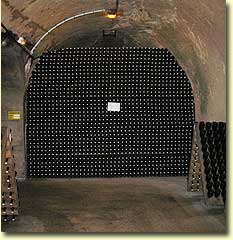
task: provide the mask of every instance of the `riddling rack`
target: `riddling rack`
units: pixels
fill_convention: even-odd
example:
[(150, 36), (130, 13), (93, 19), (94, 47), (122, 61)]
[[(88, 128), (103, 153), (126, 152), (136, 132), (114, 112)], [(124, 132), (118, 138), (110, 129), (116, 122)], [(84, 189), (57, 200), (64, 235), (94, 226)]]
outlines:
[(202, 171), (200, 157), (200, 149), (198, 143), (198, 138), (196, 130), (197, 127), (198, 129), (199, 124), (195, 122), (195, 126), (193, 130), (193, 137), (192, 148), (190, 164), (189, 173), (187, 190), (193, 192), (198, 192), (202, 190), (203, 190), (202, 175)]
[(6, 221), (5, 222), (9, 220), (15, 221), (16, 217), (17, 214), (18, 216), (18, 210), (19, 204), (17, 187), (16, 174), (15, 169), (14, 156), (12, 152), (13, 147), (12, 146), (12, 133), (11, 128), (9, 131), (7, 127), (2, 127), (1, 142), (1, 177), (2, 185), (1, 189), (2, 193), (2, 202), (1, 200), (2, 208), (2, 213), (3, 221)]

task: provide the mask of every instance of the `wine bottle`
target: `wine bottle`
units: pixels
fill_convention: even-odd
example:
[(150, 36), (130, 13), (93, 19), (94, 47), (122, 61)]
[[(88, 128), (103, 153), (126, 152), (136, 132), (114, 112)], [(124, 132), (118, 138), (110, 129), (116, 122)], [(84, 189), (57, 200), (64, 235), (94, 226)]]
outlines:
[(11, 182), (10, 181), (10, 175), (8, 175), (7, 178), (7, 183)]
[(6, 167), (6, 169), (5, 173), (8, 173), (9, 171), (9, 167)]
[(214, 191), (215, 190), (211, 189), (209, 190), (208, 190), (207, 194), (208, 198), (209, 198), (213, 197), (214, 193)]
[(17, 216), (13, 215), (11, 220), (14, 221), (16, 221), (16, 217)]

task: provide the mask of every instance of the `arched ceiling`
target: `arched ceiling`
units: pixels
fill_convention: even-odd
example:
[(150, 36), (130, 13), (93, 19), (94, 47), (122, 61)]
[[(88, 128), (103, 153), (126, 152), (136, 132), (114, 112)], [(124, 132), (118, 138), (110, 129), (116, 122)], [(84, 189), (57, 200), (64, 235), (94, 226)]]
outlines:
[[(226, 121), (226, 43), (225, 39), (226, 31), (226, 4), (224, 0), (147, 0), (120, 0), (119, 9), (123, 14), (113, 22), (100, 15), (95, 15), (75, 20), (64, 25), (60, 28), (56, 30), (45, 39), (37, 50), (38, 55), (46, 48), (52, 48), (76, 46), (106, 46), (109, 42), (102, 39), (102, 30), (112, 28), (118, 30), (119, 41), (109, 43), (113, 45), (143, 46), (154, 47), (166, 47), (174, 54), (180, 64), (186, 72), (192, 83), (194, 91), (196, 108), (196, 120), (221, 121)], [(108, 0), (71, 0), (67, 1), (63, 0), (2, 0), (2, 22), (11, 30), (20, 36), (24, 36), (34, 44), (44, 33), (57, 23), (64, 19), (83, 12), (105, 8), (113, 8), (116, 1)]]

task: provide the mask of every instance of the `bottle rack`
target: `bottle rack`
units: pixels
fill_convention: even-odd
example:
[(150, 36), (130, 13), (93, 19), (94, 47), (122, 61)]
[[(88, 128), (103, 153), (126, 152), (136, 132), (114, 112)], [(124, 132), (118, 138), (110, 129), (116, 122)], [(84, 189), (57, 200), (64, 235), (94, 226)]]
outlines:
[(195, 123), (195, 126), (193, 130), (193, 135), (192, 150), (190, 164), (188, 182), (188, 188), (187, 190), (191, 192), (197, 192), (202, 191), (202, 179), (201, 164), (199, 154), (199, 147), (197, 142), (196, 129), (197, 127), (198, 129), (198, 123)]
[(226, 123), (220, 122), (200, 122), (197, 130), (198, 141), (198, 145), (201, 146), (200, 151), (201, 168), (203, 169), (202, 174), (204, 195), (206, 203), (209, 205), (225, 205), (226, 199)]
[[(27, 109), (26, 128), (27, 154), (27, 178), (58, 178), (107, 177), (135, 177), (158, 176), (187, 176), (188, 174), (192, 143), (192, 136), (194, 121), (194, 102), (191, 85), (186, 75), (168, 49), (146, 48), (117, 48), (104, 48), (67, 48), (48, 52), (42, 55), (32, 74), (26, 97)], [(119, 111), (108, 111), (108, 102), (113, 102), (120, 105)]]
[(1, 200), (2, 208), (2, 217), (4, 222), (8, 221), (9, 220), (15, 221), (15, 218), (18, 214), (18, 206), (19, 206), (16, 176), (15, 165), (14, 160), (14, 156), (12, 152), (13, 149), (12, 144), (12, 131), (6, 127), (2, 127), (1, 146), (1, 155), (2, 159), (1, 164), (1, 175), (2, 187), (1, 185), (2, 191), (2, 202)]

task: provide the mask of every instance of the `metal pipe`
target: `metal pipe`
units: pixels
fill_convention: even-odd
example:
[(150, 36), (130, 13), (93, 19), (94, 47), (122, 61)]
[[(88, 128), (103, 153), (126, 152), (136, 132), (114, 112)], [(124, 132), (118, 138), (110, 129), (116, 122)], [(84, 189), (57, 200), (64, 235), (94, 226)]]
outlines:
[(62, 25), (67, 22), (80, 17), (90, 15), (97, 13), (103, 12), (107, 11), (105, 9), (101, 9), (99, 10), (95, 10), (88, 12), (82, 13), (68, 18), (60, 22), (48, 30), (37, 42), (32, 49), (30, 53), (33, 55), (33, 54), (35, 50), (44, 38), (50, 33), (54, 30)]
[(120, 0), (116, 0), (116, 13), (118, 11), (119, 1)]

